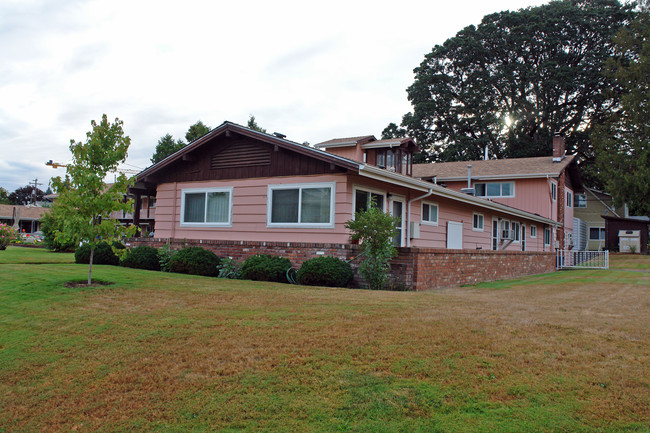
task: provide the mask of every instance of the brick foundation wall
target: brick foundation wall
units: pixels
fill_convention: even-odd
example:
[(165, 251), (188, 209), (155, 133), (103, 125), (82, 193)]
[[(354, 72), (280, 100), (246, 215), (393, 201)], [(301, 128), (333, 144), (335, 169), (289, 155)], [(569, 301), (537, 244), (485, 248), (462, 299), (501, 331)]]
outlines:
[[(492, 251), (474, 250), (456, 250), (421, 248), (398, 248), (399, 254), (391, 263), (391, 273), (394, 287), (403, 287), (419, 291), (455, 287), (465, 284), (473, 284), (555, 271), (555, 254), (546, 252)], [(188, 246), (198, 246), (212, 251), (220, 257), (231, 257), (240, 262), (255, 254), (263, 254), (278, 255), (289, 259), (297, 270), (305, 260), (320, 256), (328, 256), (337, 257), (343, 260), (350, 260), (356, 275), (353, 284), (364, 286), (356, 271), (360, 259), (354, 259), (360, 252), (356, 245), (344, 244), (325, 244), (286, 242), (213, 241), (149, 238), (136, 238), (129, 241), (130, 246), (147, 245), (158, 248), (168, 245), (176, 251)]]

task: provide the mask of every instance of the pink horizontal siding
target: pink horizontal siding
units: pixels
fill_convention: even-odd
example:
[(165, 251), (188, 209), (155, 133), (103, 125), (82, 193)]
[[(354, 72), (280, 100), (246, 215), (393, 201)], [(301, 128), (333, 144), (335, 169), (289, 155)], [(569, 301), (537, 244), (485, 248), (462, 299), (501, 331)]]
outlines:
[[(309, 242), (348, 243), (349, 235), (343, 224), (351, 217), (351, 204), (345, 175), (322, 175), (322, 176), (274, 178), (162, 184), (158, 186), (157, 201), (157, 216), (155, 228), (156, 237), (181, 239), (228, 240), (280, 242)], [(267, 227), (267, 193), (269, 184), (298, 184), (320, 182), (336, 182), (335, 228), (285, 228)], [(232, 227), (180, 227), (180, 215), (182, 190), (188, 188), (210, 188), (213, 187), (233, 187)]]

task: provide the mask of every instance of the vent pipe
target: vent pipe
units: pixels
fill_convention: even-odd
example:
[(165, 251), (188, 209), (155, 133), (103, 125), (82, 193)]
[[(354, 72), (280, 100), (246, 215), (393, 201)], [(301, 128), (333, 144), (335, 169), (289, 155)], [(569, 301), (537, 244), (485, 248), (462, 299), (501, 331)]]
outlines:
[(487, 160), (489, 159), (488, 154), (488, 147), (486, 144), (484, 152), (484, 160), (488, 161)]

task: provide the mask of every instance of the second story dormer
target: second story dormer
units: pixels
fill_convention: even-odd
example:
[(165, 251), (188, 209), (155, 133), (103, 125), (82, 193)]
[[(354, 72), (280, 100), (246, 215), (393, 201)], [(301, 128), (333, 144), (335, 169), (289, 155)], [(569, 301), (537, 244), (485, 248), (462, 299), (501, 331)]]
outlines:
[(377, 140), (373, 135), (365, 136), (333, 139), (328, 141), (316, 144), (315, 147), (343, 157), (405, 175), (412, 176), (413, 158), (413, 154), (420, 150), (412, 138), (396, 138)]

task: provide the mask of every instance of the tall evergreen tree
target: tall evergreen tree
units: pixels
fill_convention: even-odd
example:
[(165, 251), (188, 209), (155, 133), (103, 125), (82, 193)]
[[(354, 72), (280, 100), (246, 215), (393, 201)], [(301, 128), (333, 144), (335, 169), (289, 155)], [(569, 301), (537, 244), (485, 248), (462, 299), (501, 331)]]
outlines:
[(157, 145), (154, 153), (150, 161), (155, 164), (161, 161), (170, 155), (183, 148), (186, 144), (180, 139), (174, 140), (171, 134), (167, 134), (160, 138)]
[(209, 132), (210, 132), (211, 128), (203, 123), (200, 119), (194, 124), (190, 126), (185, 136), (188, 143), (190, 143), (201, 137)]

